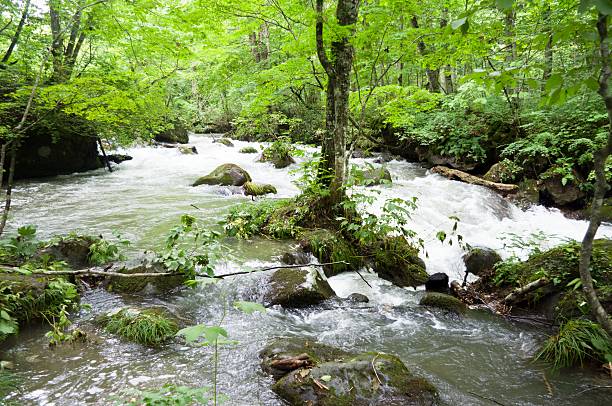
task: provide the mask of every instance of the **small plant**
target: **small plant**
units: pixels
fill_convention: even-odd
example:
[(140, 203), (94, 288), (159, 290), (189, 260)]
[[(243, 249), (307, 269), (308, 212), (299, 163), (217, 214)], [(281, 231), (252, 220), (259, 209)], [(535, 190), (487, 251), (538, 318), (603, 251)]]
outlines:
[(239, 151), (239, 153), (248, 154), (254, 154), (258, 152), (258, 151), (255, 147), (249, 146), (248, 146), (241, 148)]
[(115, 241), (111, 241), (103, 238), (98, 239), (93, 242), (90, 247), (89, 258), (89, 262), (93, 265), (102, 265), (112, 261), (125, 259), (119, 248), (122, 247), (127, 247), (130, 245), (130, 241), (121, 237), (118, 233), (115, 236)]
[(34, 255), (41, 244), (36, 238), (36, 227), (31, 225), (26, 225), (18, 228), (16, 235), (8, 239), (0, 240), (0, 260), (4, 263), (20, 263)]
[(290, 137), (280, 136), (273, 143), (263, 150), (262, 157), (262, 162), (272, 162), (276, 168), (285, 168), (294, 162), (293, 155), (303, 155), (302, 151), (298, 150), (291, 142)]
[(173, 337), (179, 330), (177, 323), (160, 309), (141, 309), (129, 308), (121, 308), (107, 314), (103, 319), (107, 331), (111, 333), (116, 334), (128, 340), (147, 346), (158, 346)]
[(546, 341), (534, 359), (547, 362), (553, 370), (579, 365), (583, 365), (586, 360), (591, 360), (608, 363), (612, 361), (612, 340), (602, 328), (597, 324), (587, 320), (575, 319), (567, 322), (561, 326), (558, 334), (551, 337)]
[(62, 305), (58, 314), (55, 314), (50, 317), (45, 316), (46, 320), (53, 329), (45, 334), (49, 341), (49, 346), (52, 347), (66, 343), (74, 343), (78, 341), (86, 341), (86, 333), (78, 329), (75, 329), (70, 332), (66, 331), (72, 323), (68, 317), (69, 314), (67, 309), (67, 305)]
[(189, 405), (200, 404), (204, 405), (208, 404), (211, 399), (209, 394), (210, 388), (193, 388), (171, 384), (166, 384), (157, 390), (135, 390), (127, 392), (130, 399), (119, 404), (130, 406), (162, 406)]

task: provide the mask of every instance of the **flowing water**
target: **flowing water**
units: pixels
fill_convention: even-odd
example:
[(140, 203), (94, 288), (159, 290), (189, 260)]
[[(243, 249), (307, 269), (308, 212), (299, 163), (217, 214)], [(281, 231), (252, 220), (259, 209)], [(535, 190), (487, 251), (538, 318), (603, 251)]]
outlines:
[[(370, 303), (356, 306), (333, 304), (301, 310), (270, 309), (266, 313), (247, 316), (224, 304), (239, 300), (262, 301), (267, 274), (257, 273), (193, 289), (168, 297), (128, 297), (96, 290), (85, 294), (82, 301), (93, 306), (75, 317), (75, 324), (98, 335), (97, 341), (83, 346), (65, 346), (49, 351), (42, 326), (24, 330), (17, 338), (6, 343), (3, 358), (13, 361), (23, 384), (11, 399), (20, 404), (61, 405), (112, 404), (130, 389), (158, 388), (167, 382), (196, 387), (211, 386), (213, 377), (213, 355), (211, 348), (192, 348), (176, 342), (155, 350), (122, 341), (94, 328), (91, 320), (100, 313), (124, 304), (164, 304), (194, 323), (216, 323), (227, 312), (222, 324), (238, 344), (220, 349), (219, 391), (227, 396), (226, 405), (281, 405), (281, 401), (269, 390), (271, 379), (260, 372), (257, 353), (275, 336), (307, 337), (352, 351), (380, 351), (396, 354), (416, 373), (428, 378), (439, 388), (442, 398), (452, 405), (494, 405), (490, 398), (504, 405), (608, 405), (610, 392), (592, 389), (596, 385), (609, 385), (610, 378), (584, 369), (551, 376), (530, 360), (546, 333), (535, 328), (512, 323), (482, 311), (470, 311), (466, 317), (453, 317), (418, 307), (421, 292), (397, 288), (369, 273), (364, 274), (372, 288), (351, 272), (331, 278), (329, 283), (341, 298), (357, 291), (370, 297)], [(22, 183), (16, 187), (12, 228), (22, 224), (38, 224), (41, 238), (74, 230), (111, 236), (114, 229), (133, 241), (131, 253), (160, 246), (168, 229), (176, 224), (181, 214), (191, 213), (215, 228), (233, 205), (249, 201), (231, 188), (205, 186), (194, 188), (189, 184), (222, 163), (239, 163), (256, 181), (274, 184), (283, 198), (299, 193), (293, 182), (295, 165), (282, 171), (256, 161), (256, 156), (237, 153), (243, 145), (256, 145), (236, 141), (234, 149), (212, 142), (212, 138), (195, 136), (191, 140), (198, 149), (199, 155), (182, 155), (175, 149), (137, 147), (126, 151), (135, 158), (120, 165), (110, 174), (103, 170)], [(484, 188), (446, 180), (410, 163), (393, 161), (387, 165), (393, 176), (393, 186), (380, 186), (378, 202), (367, 209), (377, 211), (386, 197), (418, 198), (419, 207), (412, 216), (411, 227), (425, 239), (428, 273), (447, 272), (454, 280), (464, 276), (460, 247), (440, 244), (434, 237), (436, 231), (453, 227), (449, 216), (460, 217), (459, 232), (469, 244), (493, 247), (508, 257), (513, 251), (505, 245), (512, 235), (527, 238), (535, 232), (550, 235), (545, 245), (552, 246), (568, 238), (580, 239), (586, 228), (586, 222), (565, 219), (560, 212), (535, 206), (525, 212)], [(230, 241), (216, 272), (224, 273), (278, 264), (278, 256), (292, 247), (290, 243), (256, 239), (249, 241)], [(604, 226), (599, 235), (612, 237), (612, 226)]]

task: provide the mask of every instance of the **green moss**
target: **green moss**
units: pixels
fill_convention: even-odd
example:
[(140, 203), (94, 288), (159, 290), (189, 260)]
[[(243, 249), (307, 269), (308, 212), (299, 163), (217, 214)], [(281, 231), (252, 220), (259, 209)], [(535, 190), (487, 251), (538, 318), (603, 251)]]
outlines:
[(339, 264), (329, 265), (324, 268), (326, 276), (330, 277), (346, 271), (352, 271), (363, 266), (362, 258), (358, 255), (349, 242), (337, 233), (327, 229), (320, 229), (318, 230), (305, 232), (300, 236), (301, 240), (300, 245), (302, 249), (313, 254), (321, 263), (342, 262), (347, 262)]
[(268, 194), (277, 194), (277, 189), (273, 185), (265, 184), (259, 184), (251, 182), (248, 182), (243, 185), (245, 195), (250, 196), (260, 196)]
[(323, 280), (316, 270), (306, 268), (292, 269), (280, 269), (273, 274), (270, 280), (270, 286), (266, 295), (266, 300), (273, 305), (280, 305), (286, 308), (296, 308), (310, 306), (317, 304), (332, 297), (334, 293), (327, 281)]
[(404, 237), (388, 237), (382, 241), (378, 242), (368, 249), (372, 250), (373, 260), (373, 268), (381, 278), (388, 280), (401, 287), (414, 287), (422, 285), (427, 281), (428, 275), (425, 269), (425, 265), (418, 255), (418, 249), (412, 246)]
[(278, 169), (284, 168), (296, 162), (291, 155), (296, 150), (287, 137), (280, 137), (277, 141), (273, 142), (270, 146), (264, 149), (260, 162), (271, 162)]
[(258, 151), (255, 147), (249, 146), (247, 146), (240, 149), (239, 152), (245, 154), (253, 154), (258, 152)]
[(458, 299), (452, 296), (440, 293), (434, 292), (428, 292), (421, 300), (419, 304), (425, 306), (434, 307), (450, 311), (461, 314), (466, 312), (467, 306), (462, 302)]
[(229, 164), (223, 164), (219, 166), (209, 174), (198, 179), (191, 186), (208, 185), (238, 186), (242, 186), (243, 184), (252, 180), (249, 174), (243, 169), (237, 165), (227, 163)]
[(225, 138), (221, 138), (215, 141), (218, 143), (220, 143), (228, 147), (234, 147), (234, 145), (231, 139), (227, 138), (223, 137)]
[(225, 230), (228, 235), (240, 238), (248, 238), (255, 235), (264, 235), (279, 239), (290, 238), (298, 234), (300, 230), (296, 224), (297, 220), (290, 214), (294, 213), (295, 205), (293, 200), (285, 199), (277, 200), (264, 200), (254, 203), (249, 203), (238, 205), (231, 209), (225, 221)]
[(125, 307), (109, 313), (102, 318), (102, 322), (108, 332), (118, 335), (128, 340), (147, 346), (157, 346), (170, 339), (175, 336), (179, 329), (177, 321), (171, 317), (164, 309), (156, 308), (140, 309)]
[[(162, 277), (154, 277), (156, 276), (146, 277), (129, 278), (119, 277), (110, 277), (110, 281), (107, 289), (114, 292), (129, 293), (136, 293), (141, 292), (150, 286), (159, 292), (168, 292), (181, 286), (189, 279), (187, 275), (181, 274), (181, 275)], [(143, 265), (132, 268), (122, 268), (117, 272), (126, 274), (143, 273), (165, 273), (170, 271), (159, 264), (154, 265)]]

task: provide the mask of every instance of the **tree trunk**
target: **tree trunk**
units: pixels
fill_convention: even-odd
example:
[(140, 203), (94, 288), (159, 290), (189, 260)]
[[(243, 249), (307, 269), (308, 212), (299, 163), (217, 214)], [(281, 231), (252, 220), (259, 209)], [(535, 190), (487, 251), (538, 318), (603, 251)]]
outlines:
[(612, 148), (612, 97), (610, 93), (608, 84), (612, 73), (608, 40), (608, 16), (600, 13), (598, 17), (597, 26), (600, 41), (601, 73), (599, 83), (599, 93), (603, 100), (607, 109), (609, 129), (607, 142), (595, 155), (594, 169), (596, 177), (594, 197), (592, 202), (589, 226), (583, 240), (579, 265), (579, 270), (583, 288), (585, 294), (593, 315), (601, 326), (612, 336), (612, 320), (601, 304), (594, 289), (593, 280), (589, 269), (594, 239), (601, 222), (601, 210), (605, 196), (610, 187), (606, 181), (605, 164)]
[(5, 206), (0, 221), (0, 236), (3, 234), (7, 221), (10, 210), (12, 199), (12, 191), (17, 151), (18, 146), (16, 141), (13, 141), (11, 145), (11, 157), (7, 184), (7, 188), (5, 198)]
[[(544, 19), (545, 21), (548, 38), (546, 45), (545, 44), (544, 57), (543, 80), (545, 83), (550, 77), (552, 72), (553, 64), (553, 52), (552, 48), (553, 44), (553, 38), (552, 25), (550, 20), (551, 18), (551, 10), (549, 6), (544, 14)], [(546, 86), (543, 82), (542, 89)]]
[(24, 26), (27, 19), (28, 19), (29, 11), (31, 0), (26, 0), (23, 10), (21, 18), (17, 28), (12, 38), (9, 46), (0, 63), (5, 64), (8, 62), (18, 42)]
[[(428, 67), (425, 68), (426, 75), (428, 79), (427, 88), (430, 92), (440, 92), (439, 69), (431, 69)], [(427, 49), (426, 45), (424, 41), (420, 40), (417, 45), (418, 50), (420, 55), (424, 57), (427, 55)], [(418, 21), (416, 16), (413, 16), (411, 22), (413, 28), (418, 29), (419, 27)]]

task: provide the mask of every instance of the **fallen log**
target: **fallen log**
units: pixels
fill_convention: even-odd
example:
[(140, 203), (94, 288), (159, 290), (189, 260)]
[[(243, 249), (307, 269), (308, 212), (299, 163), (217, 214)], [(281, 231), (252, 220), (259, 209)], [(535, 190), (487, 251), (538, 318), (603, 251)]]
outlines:
[(547, 278), (541, 278), (522, 287), (517, 288), (504, 298), (503, 303), (507, 305), (511, 305), (521, 301), (526, 295), (551, 283)]
[(468, 173), (442, 166), (436, 166), (430, 170), (451, 180), (458, 180), (467, 183), (489, 188), (505, 196), (509, 194), (518, 193), (519, 189), (518, 185), (512, 184), (507, 184), (492, 182)]
[(273, 360), (270, 365), (273, 368), (283, 371), (292, 371), (304, 367), (309, 367), (313, 365), (313, 363), (310, 358), (309, 355), (304, 353), (294, 357), (290, 357)]

